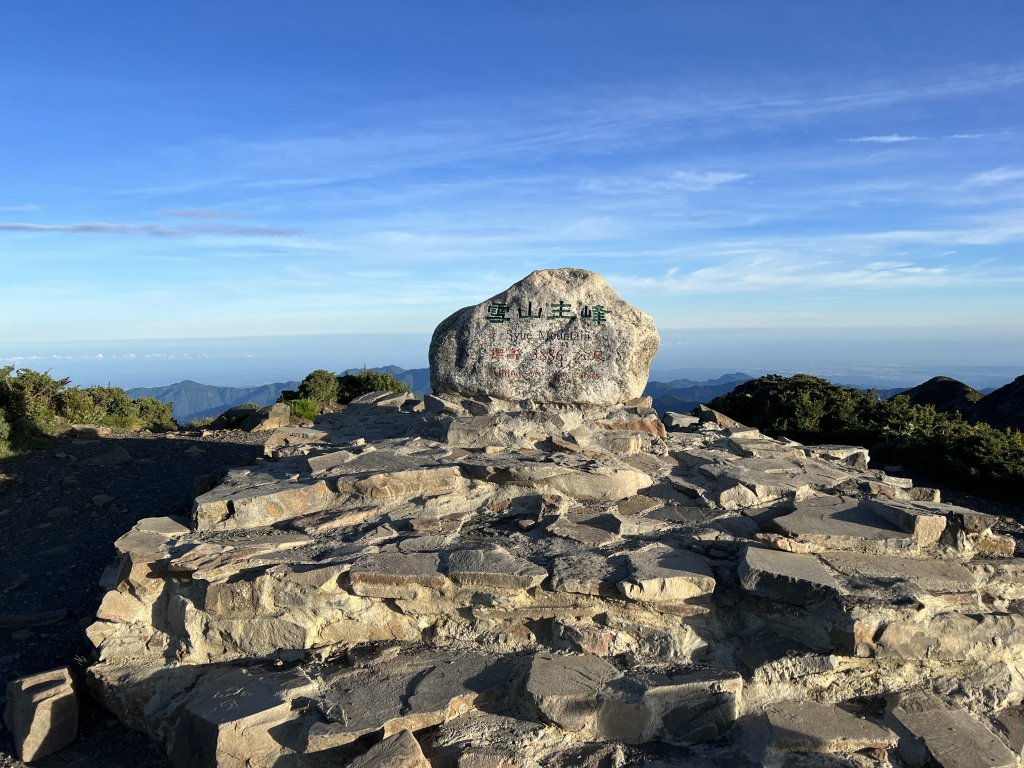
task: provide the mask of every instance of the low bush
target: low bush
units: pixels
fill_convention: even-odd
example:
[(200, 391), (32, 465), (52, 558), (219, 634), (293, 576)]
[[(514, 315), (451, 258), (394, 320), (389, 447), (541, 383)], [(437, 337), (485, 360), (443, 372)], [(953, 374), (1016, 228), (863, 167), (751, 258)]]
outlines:
[(403, 392), (408, 393), (412, 392), (408, 387), (398, 380), (390, 373), (383, 373), (364, 368), (355, 374), (346, 374), (338, 377), (339, 386), (338, 403), (348, 403), (359, 396), (376, 391), (385, 391), (399, 393)]
[(177, 428), (172, 418), (172, 405), (149, 398), (133, 400), (118, 387), (71, 387), (69, 379), (55, 379), (49, 373), (0, 366), (0, 455), (31, 449), (45, 443), (47, 439), (78, 423), (96, 423), (123, 430), (143, 429), (166, 430)]
[(289, 407), (292, 415), (298, 418), (313, 420), (319, 415), (319, 403), (311, 399), (294, 399), (286, 402)]

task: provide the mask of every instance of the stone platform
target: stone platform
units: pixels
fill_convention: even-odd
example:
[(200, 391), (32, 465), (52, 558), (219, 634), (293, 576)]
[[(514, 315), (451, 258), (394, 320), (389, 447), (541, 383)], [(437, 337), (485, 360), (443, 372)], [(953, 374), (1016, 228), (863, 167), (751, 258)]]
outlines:
[(1024, 675), (1024, 560), (1014, 557), (1015, 541), (992, 533), (995, 518), (940, 502), (937, 493), (869, 469), (864, 449), (775, 441), (706, 409), (698, 419), (670, 416), (662, 422), (643, 399), (613, 407), (546, 406), (453, 396), (424, 398), (377, 392), (306, 429), (282, 428), (269, 437), (263, 464), (229, 472), (217, 487), (196, 499), (193, 520), (146, 519), (116, 542), (121, 559), (104, 575), (108, 592), (88, 633), (101, 657), (89, 672), (91, 686), (125, 723), (152, 734), (177, 766), (603, 766), (640, 765), (1019, 766)]

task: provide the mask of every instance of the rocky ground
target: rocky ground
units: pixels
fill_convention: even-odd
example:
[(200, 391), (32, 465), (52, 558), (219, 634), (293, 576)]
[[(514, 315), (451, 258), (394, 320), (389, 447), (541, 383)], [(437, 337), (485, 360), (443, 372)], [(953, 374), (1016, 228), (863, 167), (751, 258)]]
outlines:
[(121, 721), (148, 732), (177, 766), (335, 765), (486, 766), (762, 765), (897, 766), (1015, 766), (1020, 763), (1024, 661), (1019, 511), (1009, 506), (978, 511), (940, 501), (936, 491), (868, 467), (864, 449), (774, 441), (714, 413), (661, 420), (642, 403), (609, 409), (520, 409), (497, 401), (370, 396), (306, 429), (281, 428), (269, 437), (270, 461), (231, 470), (217, 486), (198, 496), (189, 525), (156, 515), (142, 519), (115, 543), (121, 559), (103, 578), (108, 591), (87, 631), (100, 656), (88, 671), (89, 683)]
[[(261, 454), (264, 436), (237, 431), (207, 433), (136, 434), (92, 440), (65, 440), (46, 450), (0, 463), (0, 682), (64, 665), (79, 668), (96, 653), (82, 633), (83, 626), (92, 621), (103, 592), (98, 583), (102, 573), (116, 555), (112, 543), (140, 519), (154, 515), (189, 516), (197, 477), (252, 463)], [(79, 740), (63, 751), (33, 764), (43, 766), (131, 766), (135, 768), (166, 766), (168, 762), (145, 735), (129, 730), (107, 712), (87, 702), (83, 710)], [(9, 732), (0, 728), (0, 766), (21, 765), (14, 758)]]

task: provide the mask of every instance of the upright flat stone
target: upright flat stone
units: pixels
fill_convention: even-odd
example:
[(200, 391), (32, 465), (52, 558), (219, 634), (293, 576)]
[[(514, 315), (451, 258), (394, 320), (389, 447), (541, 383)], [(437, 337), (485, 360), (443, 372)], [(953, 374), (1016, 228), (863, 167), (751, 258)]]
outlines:
[(12, 681), (7, 684), (6, 695), (7, 700), (4, 712), (4, 724), (13, 737), (18, 754), (23, 761), (30, 762), (54, 753), (71, 743), (77, 737), (78, 715), (78, 705), (69, 668), (65, 667)]
[(525, 684), (526, 701), (542, 718), (555, 724), (568, 731), (581, 731), (591, 723), (599, 711), (600, 703), (598, 695), (606, 681), (619, 675), (618, 670), (602, 658), (595, 656), (565, 656), (539, 652), (532, 658)]
[(503, 292), (475, 306), (463, 308), (443, 321), (434, 332), (428, 352), (433, 393), (496, 397), (502, 400), (609, 406), (639, 398), (647, 382), (649, 368), (660, 342), (652, 318), (621, 299), (598, 274), (580, 269), (537, 270)]

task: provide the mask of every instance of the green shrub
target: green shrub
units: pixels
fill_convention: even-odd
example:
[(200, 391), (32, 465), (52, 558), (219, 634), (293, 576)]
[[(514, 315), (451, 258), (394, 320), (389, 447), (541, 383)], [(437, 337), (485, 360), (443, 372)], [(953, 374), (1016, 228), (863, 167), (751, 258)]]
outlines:
[(287, 402), (293, 416), (304, 419), (315, 419), (319, 414), (319, 403), (311, 399), (295, 399)]
[(968, 423), (959, 413), (939, 414), (932, 405), (913, 405), (904, 395), (880, 402), (875, 393), (840, 387), (818, 378), (802, 374), (793, 377), (769, 376), (743, 383), (729, 394), (714, 399), (707, 405), (771, 436), (788, 437), (804, 443), (844, 443), (866, 446), (875, 459), (904, 466), (939, 481), (997, 498), (1016, 499), (1024, 482), (1024, 435), (981, 423)]
[(409, 388), (395, 378), (393, 374), (374, 371), (364, 368), (356, 374), (348, 374), (338, 377), (339, 388), (338, 397), (338, 403), (348, 403), (359, 396), (376, 391), (401, 392), (410, 393)]
[(122, 389), (115, 387), (69, 387), (70, 379), (55, 379), (48, 373), (5, 366), (0, 371), (0, 454), (29, 449), (45, 443), (46, 439), (77, 423), (97, 423), (120, 429), (147, 429), (164, 430), (177, 428), (172, 419), (172, 406), (150, 398), (132, 400)]
[(299, 399), (306, 399), (318, 404), (337, 402), (340, 383), (336, 374), (326, 370), (319, 369), (307, 375), (300, 384), (299, 391)]

